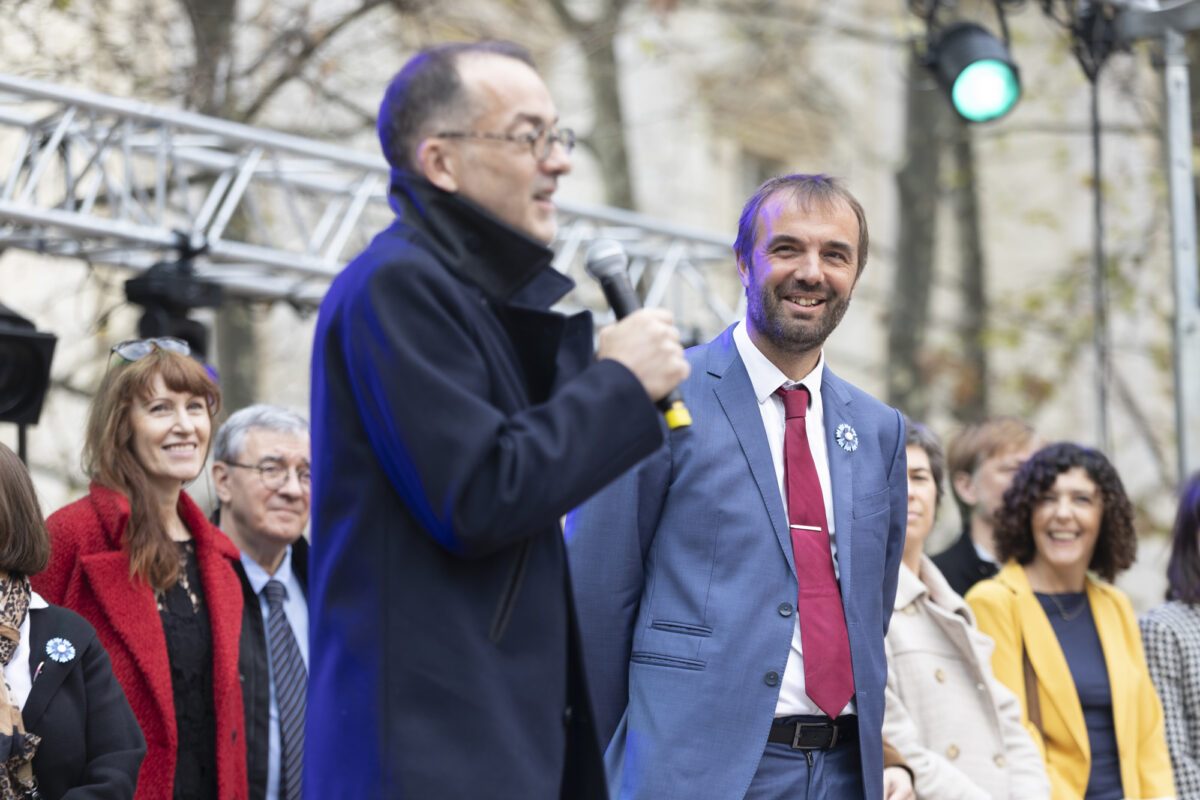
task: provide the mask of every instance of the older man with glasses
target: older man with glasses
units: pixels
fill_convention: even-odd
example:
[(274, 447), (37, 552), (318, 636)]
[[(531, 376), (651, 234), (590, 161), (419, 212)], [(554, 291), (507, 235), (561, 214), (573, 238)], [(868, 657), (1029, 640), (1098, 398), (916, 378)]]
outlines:
[(301, 798), (308, 661), (307, 542), (302, 535), (309, 518), (311, 480), (309, 427), (305, 419), (287, 409), (256, 404), (232, 414), (216, 435), (212, 472), (219, 504), (214, 520), (238, 547), (242, 556), (235, 569), (241, 581), (244, 600), (239, 662), (246, 717), (246, 742), (250, 800), (297, 800)]

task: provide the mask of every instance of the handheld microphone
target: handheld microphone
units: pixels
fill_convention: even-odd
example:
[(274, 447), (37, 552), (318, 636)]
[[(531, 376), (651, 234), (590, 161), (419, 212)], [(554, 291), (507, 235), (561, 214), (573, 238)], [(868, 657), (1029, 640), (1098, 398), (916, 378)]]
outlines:
[[(619, 320), (642, 308), (642, 304), (633, 287), (628, 274), (628, 258), (620, 243), (610, 239), (598, 239), (589, 247), (585, 260), (585, 269), (601, 286), (606, 298)], [(667, 396), (657, 401), (656, 405), (662, 412), (670, 430), (692, 425), (691, 416), (678, 391), (673, 389)]]

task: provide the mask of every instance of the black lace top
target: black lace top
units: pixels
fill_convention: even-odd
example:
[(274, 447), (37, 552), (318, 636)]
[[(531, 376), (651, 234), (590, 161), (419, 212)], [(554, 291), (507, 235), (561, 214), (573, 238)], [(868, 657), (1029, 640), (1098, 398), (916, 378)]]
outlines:
[(158, 606), (165, 636), (170, 664), (178, 741), (177, 761), (173, 797), (177, 800), (217, 800), (217, 791), (211, 629), (208, 615), (203, 600), (203, 592), (193, 542), (179, 542), (182, 571), (176, 584), (158, 595)]

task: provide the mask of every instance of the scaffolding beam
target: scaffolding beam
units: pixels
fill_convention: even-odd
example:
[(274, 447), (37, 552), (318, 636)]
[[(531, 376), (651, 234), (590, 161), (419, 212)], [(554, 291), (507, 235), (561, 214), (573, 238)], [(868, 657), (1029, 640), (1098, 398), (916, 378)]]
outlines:
[[(338, 271), (393, 219), (387, 196), (390, 171), (381, 158), (330, 144), (196, 114), (9, 75), (0, 75), (0, 171), (0, 229), (0, 248), (12, 247), (140, 270), (184, 252), (197, 252), (197, 274), (239, 295), (315, 308)], [(618, 209), (560, 203), (555, 265), (580, 283), (570, 302), (605, 313), (602, 297), (583, 276), (582, 256), (594, 238), (615, 238), (625, 245), (646, 286), (654, 286), (653, 303), (671, 308), (700, 336), (712, 335), (735, 318), (740, 292), (732, 276), (730, 237), (711, 235)]]

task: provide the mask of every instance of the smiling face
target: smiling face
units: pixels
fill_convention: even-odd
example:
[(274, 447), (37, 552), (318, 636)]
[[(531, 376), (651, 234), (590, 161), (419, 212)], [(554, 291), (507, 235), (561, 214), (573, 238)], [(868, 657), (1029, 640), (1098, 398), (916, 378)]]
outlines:
[(307, 434), (252, 428), (245, 433), (241, 451), (234, 460), (239, 464), (282, 469), (287, 475), (277, 489), (268, 487), (256, 469), (216, 462), (213, 467), (214, 482), (221, 505), (221, 527), (241, 549), (272, 571), (285, 549), (299, 538), (308, 522), (310, 505), (310, 440)]
[(779, 368), (790, 376), (799, 362), (810, 370), (816, 362), (821, 346), (839, 323), (847, 310), (858, 273), (858, 219), (846, 202), (800, 204), (789, 191), (779, 191), (764, 202), (758, 216), (755, 241), (750, 263), (738, 262), (739, 277), (746, 291), (748, 332), (752, 341)]
[(1054, 483), (1035, 503), (1030, 520), (1035, 549), (1032, 565), (1036, 570), (1082, 577), (1091, 561), (1097, 544), (1104, 512), (1103, 496), (1099, 488), (1083, 467), (1074, 467), (1059, 474)]
[[(460, 194), (489, 211), (507, 225), (545, 244), (553, 240), (556, 230), (556, 211), (552, 198), (556, 190), (558, 178), (571, 170), (570, 159), (565, 149), (556, 143), (547, 158), (539, 163), (528, 143), (476, 138), (443, 139), (433, 138), (424, 141), (438, 148), (444, 160), (437, 162), (438, 173), (426, 176), (442, 189)], [(531, 67), (513, 58), (489, 54), (464, 55), (458, 62), (459, 74), (474, 113), (466, 127), (475, 132), (517, 136), (551, 128), (557, 123), (558, 113), (545, 84)]]
[(206, 457), (211, 430), (211, 422), (208, 404), (203, 396), (169, 390), (161, 377), (156, 375), (148, 397), (135, 399), (130, 410), (130, 423), (133, 430), (133, 448), (135, 456), (151, 482), (166, 490), (178, 490), (181, 485), (196, 478), (202, 469)]

